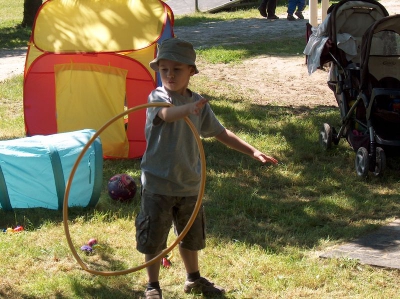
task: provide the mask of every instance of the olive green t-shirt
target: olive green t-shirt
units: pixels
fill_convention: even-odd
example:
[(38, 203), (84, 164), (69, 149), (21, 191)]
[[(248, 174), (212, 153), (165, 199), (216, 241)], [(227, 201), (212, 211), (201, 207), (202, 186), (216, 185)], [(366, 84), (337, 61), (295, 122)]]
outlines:
[[(162, 107), (147, 108), (146, 115), (145, 135), (147, 144), (145, 152), (142, 159), (141, 166), (142, 172), (141, 179), (143, 187), (153, 193), (171, 196), (194, 196), (198, 194), (200, 186), (201, 176), (201, 161), (198, 146), (194, 135), (190, 128), (184, 119), (169, 123), (165, 122), (157, 116), (158, 112)], [(189, 115), (189, 117), (200, 136), (204, 138), (216, 136), (221, 133), (226, 128), (219, 122), (208, 103), (202, 108), (200, 115)], [(179, 94), (166, 91), (164, 87), (159, 87), (152, 91), (148, 98), (148, 103), (159, 102), (165, 102), (177, 106), (197, 101), (202, 98), (198, 93), (190, 92), (192, 97), (186, 97)]]

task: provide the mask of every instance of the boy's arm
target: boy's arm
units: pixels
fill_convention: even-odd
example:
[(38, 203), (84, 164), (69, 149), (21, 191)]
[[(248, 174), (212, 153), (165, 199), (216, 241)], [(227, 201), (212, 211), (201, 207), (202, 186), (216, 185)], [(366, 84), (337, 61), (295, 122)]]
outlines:
[(160, 109), (157, 115), (163, 120), (166, 122), (173, 122), (177, 120), (181, 119), (191, 114), (199, 115), (201, 110), (208, 101), (209, 100), (207, 100), (203, 98), (198, 101), (191, 103), (183, 105), (178, 106), (164, 107)]
[(255, 159), (260, 161), (263, 163), (269, 162), (275, 164), (279, 163), (276, 159), (261, 152), (246, 142), (229, 130), (226, 129), (219, 134), (215, 138), (222, 143), (233, 149), (248, 155)]

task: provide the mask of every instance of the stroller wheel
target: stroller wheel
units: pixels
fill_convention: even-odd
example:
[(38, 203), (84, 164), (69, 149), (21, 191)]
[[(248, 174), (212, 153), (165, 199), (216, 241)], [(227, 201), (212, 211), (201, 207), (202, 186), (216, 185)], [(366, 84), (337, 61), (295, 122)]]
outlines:
[(355, 161), (355, 165), (356, 171), (358, 176), (363, 177), (367, 177), (369, 169), (369, 157), (367, 148), (361, 147), (357, 150)]
[(376, 162), (375, 169), (373, 173), (376, 176), (382, 175), (386, 167), (386, 155), (384, 151), (381, 147), (377, 147), (376, 150)]
[(324, 123), (320, 130), (319, 141), (321, 146), (324, 150), (328, 150), (332, 145), (332, 137), (333, 139), (332, 129), (329, 124), (325, 123)]

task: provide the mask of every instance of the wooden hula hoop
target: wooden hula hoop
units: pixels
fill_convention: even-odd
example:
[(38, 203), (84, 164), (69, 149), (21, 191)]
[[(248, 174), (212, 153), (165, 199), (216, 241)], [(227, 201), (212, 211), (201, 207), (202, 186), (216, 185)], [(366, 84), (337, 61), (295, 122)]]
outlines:
[(169, 107), (174, 105), (165, 103), (149, 103), (136, 106), (129, 109), (112, 118), (106, 123), (92, 136), (79, 155), (72, 169), (68, 180), (66, 186), (63, 205), (63, 224), (66, 237), (70, 250), (77, 261), (84, 270), (95, 275), (110, 276), (123, 275), (138, 271), (151, 265), (165, 257), (185, 236), (192, 225), (200, 209), (204, 192), (206, 172), (205, 157), (204, 149), (199, 135), (193, 124), (188, 117), (183, 118), (189, 126), (195, 137), (199, 149), (201, 161), (201, 181), (197, 201), (193, 212), (187, 224), (183, 230), (172, 244), (151, 260), (144, 263), (138, 266), (124, 270), (108, 271), (99, 271), (90, 269), (81, 259), (73, 245), (69, 231), (68, 220), (68, 199), (72, 181), (79, 163), (85, 153), (98, 136), (110, 125), (118, 119), (132, 112), (151, 107)]

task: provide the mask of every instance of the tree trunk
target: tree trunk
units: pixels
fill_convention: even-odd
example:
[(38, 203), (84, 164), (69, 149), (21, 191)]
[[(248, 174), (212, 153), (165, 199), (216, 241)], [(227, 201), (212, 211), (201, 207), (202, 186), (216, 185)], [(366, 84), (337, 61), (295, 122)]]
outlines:
[(21, 24), (22, 27), (32, 27), (34, 22), (35, 17), (38, 10), (42, 3), (42, 0), (24, 0), (24, 5), (23, 20)]

